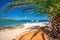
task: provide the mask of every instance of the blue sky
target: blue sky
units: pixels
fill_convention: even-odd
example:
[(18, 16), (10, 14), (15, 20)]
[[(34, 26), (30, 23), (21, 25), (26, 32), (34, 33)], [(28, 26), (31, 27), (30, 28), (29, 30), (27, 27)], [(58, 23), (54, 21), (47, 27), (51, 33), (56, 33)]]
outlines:
[[(14, 9), (7, 12), (6, 14), (4, 14), (0, 12), (0, 18), (11, 18), (11, 19), (16, 19), (16, 20), (24, 20), (24, 19), (40, 19), (43, 20), (43, 19), (47, 19), (47, 15), (44, 14), (39, 16), (36, 16), (36, 13), (33, 14), (30, 14), (30, 10), (27, 11), (26, 12), (24, 12), (24, 14), (21, 13), (22, 10), (27, 7), (30, 7), (30, 6), (25, 6), (26, 7), (16, 8), (16, 9)], [(12, 2), (12, 0), (0, 0), (0, 10), (2, 10), (4, 8), (4, 6), (6, 3), (8, 3), (8, 2)], [(32, 6), (31, 7), (32, 7)]]

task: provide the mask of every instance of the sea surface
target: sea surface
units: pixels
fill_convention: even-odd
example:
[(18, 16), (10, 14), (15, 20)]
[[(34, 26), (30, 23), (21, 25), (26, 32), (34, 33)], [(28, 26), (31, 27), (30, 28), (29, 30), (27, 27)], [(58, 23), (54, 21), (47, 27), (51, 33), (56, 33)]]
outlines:
[(22, 24), (27, 23), (32, 23), (35, 22), (33, 23), (38, 22), (49, 22), (49, 20), (0, 20), (0, 29), (11, 27), (15, 27)]

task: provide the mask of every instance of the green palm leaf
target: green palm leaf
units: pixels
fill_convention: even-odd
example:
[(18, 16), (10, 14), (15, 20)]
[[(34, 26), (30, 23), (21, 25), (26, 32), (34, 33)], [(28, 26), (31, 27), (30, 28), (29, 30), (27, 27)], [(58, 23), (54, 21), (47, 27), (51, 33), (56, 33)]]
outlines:
[[(24, 8), (26, 9), (22, 10), (22, 14), (23, 13), (28, 10), (31, 10), (31, 13), (34, 13), (35, 11), (39, 12), (43, 14), (45, 14), (45, 13), (51, 16), (55, 16), (57, 13), (58, 12), (59, 14), (60, 10), (60, 0), (14, 0), (14, 2), (10, 3), (12, 4), (7, 5), (4, 11), (5, 12), (6, 12), (15, 8), (16, 8), (24, 6), (39, 6), (36, 8)], [(47, 10), (43, 10), (46, 8), (47, 8)]]

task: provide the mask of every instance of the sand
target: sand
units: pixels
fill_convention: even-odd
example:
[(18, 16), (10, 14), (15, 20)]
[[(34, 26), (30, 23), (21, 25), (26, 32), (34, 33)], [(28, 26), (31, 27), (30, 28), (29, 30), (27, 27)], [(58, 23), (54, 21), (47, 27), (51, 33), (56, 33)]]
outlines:
[[(31, 30), (26, 28), (28, 28), (34, 26), (40, 26), (41, 27), (46, 26), (46, 23), (44, 22), (42, 23), (27, 23), (22, 25), (24, 26), (21, 26), (21, 25), (15, 28), (11, 29), (4, 29), (0, 30), (0, 40), (12, 40), (16, 38), (16, 37), (24, 32)], [(21, 27), (21, 28), (20, 29), (20, 27)]]

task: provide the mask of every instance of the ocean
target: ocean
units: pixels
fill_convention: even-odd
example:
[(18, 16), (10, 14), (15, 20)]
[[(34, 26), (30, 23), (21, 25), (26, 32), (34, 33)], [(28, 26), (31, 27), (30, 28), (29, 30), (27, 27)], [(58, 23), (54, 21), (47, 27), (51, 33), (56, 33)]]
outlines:
[(49, 22), (49, 20), (38, 20), (40, 21), (36, 20), (0, 20), (0, 29), (10, 27), (15, 27), (22, 24), (27, 23), (32, 23), (35, 22), (33, 23), (38, 22)]

